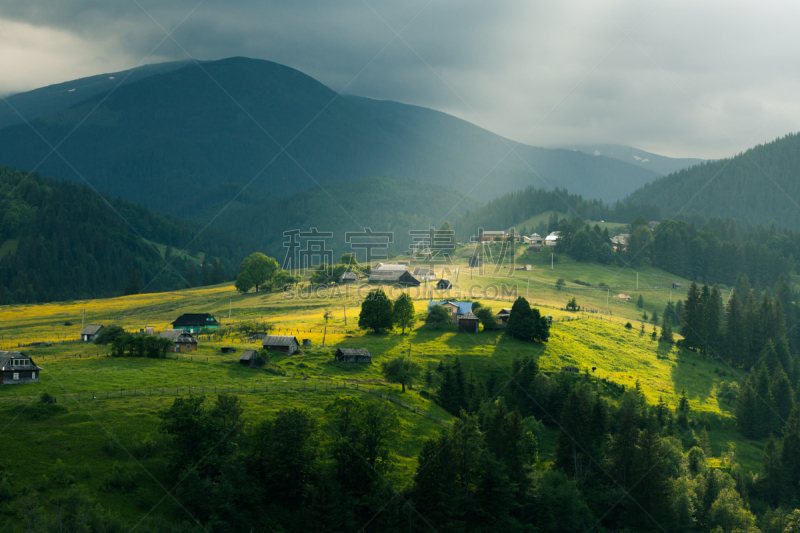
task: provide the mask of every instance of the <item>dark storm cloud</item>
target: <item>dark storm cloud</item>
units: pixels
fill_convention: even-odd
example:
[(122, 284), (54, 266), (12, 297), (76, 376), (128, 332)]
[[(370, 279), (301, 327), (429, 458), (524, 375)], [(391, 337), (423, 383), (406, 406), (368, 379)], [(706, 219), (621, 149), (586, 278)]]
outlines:
[[(337, 90), (377, 98), (392, 99), (443, 110), (519, 141), (539, 145), (619, 142), (675, 156), (720, 157), (797, 129), (800, 50), (794, 24), (800, 8), (788, 3), (671, 2), (540, 2), (418, 1), (279, 2), (206, 0), (183, 22), (197, 1), (70, 0), (43, 2), (36, 0), (5, 0), (0, 6), (0, 92), (22, 90), (98, 72), (123, 69), (141, 63), (192, 57), (211, 60), (238, 55), (267, 59), (295, 67)], [(173, 37), (154, 49), (165, 36), (158, 24), (169, 32), (180, 24)]]

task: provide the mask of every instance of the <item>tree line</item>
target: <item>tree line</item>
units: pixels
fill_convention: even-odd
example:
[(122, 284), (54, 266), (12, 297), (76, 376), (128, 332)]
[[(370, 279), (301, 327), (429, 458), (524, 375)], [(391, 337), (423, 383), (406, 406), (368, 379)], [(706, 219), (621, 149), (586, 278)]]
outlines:
[[(0, 294), (0, 305), (109, 297), (119, 295), (134, 287), (130, 282), (135, 268), (137, 289), (152, 292), (172, 290), (186, 286), (185, 276), (191, 274), (200, 251), (205, 251), (207, 267), (216, 268), (218, 276), (228, 279), (234, 263), (244, 256), (243, 251), (253, 246), (245, 239), (209, 228), (199, 235), (202, 228), (194, 223), (155, 213), (139, 205), (103, 196), (84, 186), (44, 178), (5, 167), (0, 167)], [(187, 253), (195, 258), (163, 256), (153, 242), (164, 244), (169, 251), (187, 246)]]

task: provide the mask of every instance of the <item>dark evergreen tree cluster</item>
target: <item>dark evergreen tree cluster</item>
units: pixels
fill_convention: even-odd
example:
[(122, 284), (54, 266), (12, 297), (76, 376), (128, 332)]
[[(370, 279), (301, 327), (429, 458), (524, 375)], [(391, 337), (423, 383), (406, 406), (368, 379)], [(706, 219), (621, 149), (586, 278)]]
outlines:
[(199, 235), (201, 228), (195, 224), (151, 212), (143, 207), (120, 200), (109, 199), (84, 186), (42, 178), (36, 173), (29, 174), (0, 166), (0, 277), (0, 304), (28, 303), (134, 294), (140, 291), (153, 292), (182, 288), (194, 260), (175, 255), (165, 260), (151, 241), (181, 249), (191, 242), (193, 249), (204, 250), (208, 259), (199, 279), (195, 274), (195, 285), (209, 281), (229, 279), (232, 261), (240, 259), (249, 245), (242, 239), (209, 228)]
[[(547, 190), (530, 186), (524, 189), (507, 194), (491, 201), (479, 209), (466, 214), (454, 223), (453, 227), (460, 238), (465, 239), (477, 232), (478, 228), (493, 229), (507, 229), (532, 217), (548, 211), (566, 213), (569, 219), (576, 217), (585, 220), (600, 220), (622, 222), (627, 222), (641, 215), (649, 216), (651, 220), (657, 220), (661, 218), (659, 209), (655, 206), (618, 202), (613, 207), (609, 207), (599, 200), (586, 200), (581, 196), (562, 189)], [(552, 214), (547, 225), (536, 228), (529, 228), (540, 234), (560, 229), (558, 215)]]
[(664, 219), (652, 234), (652, 245), (643, 247), (642, 255), (651, 258), (653, 264), (669, 272), (685, 278), (733, 285), (740, 274), (744, 274), (754, 283), (758, 283), (763, 287), (770, 287), (776, 284), (781, 276), (796, 271), (795, 258), (800, 256), (800, 232), (761, 227), (750, 229), (732, 219), (727, 222), (720, 219), (710, 219), (699, 229), (693, 223)]

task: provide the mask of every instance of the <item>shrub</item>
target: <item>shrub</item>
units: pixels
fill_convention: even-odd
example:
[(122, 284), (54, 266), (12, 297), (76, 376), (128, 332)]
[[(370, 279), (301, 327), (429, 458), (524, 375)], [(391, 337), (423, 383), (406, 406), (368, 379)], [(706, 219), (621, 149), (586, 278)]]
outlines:
[(106, 345), (111, 343), (118, 337), (126, 333), (121, 326), (115, 325), (111, 325), (101, 329), (94, 339), (94, 343), (100, 345)]
[(584, 286), (591, 287), (591, 283), (577, 279), (576, 278), (573, 282), (579, 285)]
[(150, 457), (154, 454), (157, 447), (157, 442), (150, 434), (146, 434), (141, 439), (138, 435), (136, 436), (131, 450), (132, 454), (138, 458), (145, 458)]
[(40, 399), (41, 403), (46, 404), (52, 404), (57, 402), (57, 398), (47, 392), (43, 392), (42, 394), (41, 392)]
[(632, 329), (633, 326), (632, 325), (630, 322), (627, 322), (624, 327), (627, 329)]
[(136, 487), (138, 475), (138, 471), (134, 465), (129, 465), (125, 467), (121, 467), (115, 462), (110, 472), (105, 476), (101, 485), (101, 490), (118, 490), (124, 493), (130, 492)]

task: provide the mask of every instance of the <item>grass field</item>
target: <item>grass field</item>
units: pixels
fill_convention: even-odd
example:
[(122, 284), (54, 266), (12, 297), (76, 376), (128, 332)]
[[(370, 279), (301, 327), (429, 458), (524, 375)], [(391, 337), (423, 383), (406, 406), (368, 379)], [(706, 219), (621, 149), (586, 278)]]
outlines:
[[(379, 363), (396, 356), (409, 356), (428, 368), (459, 357), (467, 372), (507, 369), (516, 355), (535, 355), (543, 372), (556, 374), (564, 365), (574, 365), (597, 380), (633, 388), (637, 382), (650, 403), (662, 398), (674, 407), (685, 390), (696, 419), (708, 429), (715, 457), (728, 450), (728, 443), (737, 442), (737, 458), (746, 469), (757, 469), (763, 443), (747, 443), (737, 435), (730, 407), (716, 398), (719, 382), (741, 377), (726, 365), (651, 339), (652, 323), (640, 332), (642, 309), (612, 297), (616, 294), (643, 295), (646, 311), (661, 314), (669, 299), (684, 298), (689, 283), (650, 266), (634, 269), (575, 263), (557, 255), (551, 269), (550, 253), (531, 253), (518, 248), (514, 264), (487, 264), (483, 271), (465, 266), (471, 249), (460, 249), (447, 277), (456, 283), (454, 289), (445, 293), (426, 286), (410, 290), (418, 315), (424, 313), (429, 298), (447, 300), (469, 297), (496, 311), (509, 306), (516, 296), (524, 296), (555, 320), (550, 341), (542, 346), (507, 338), (497, 331), (463, 334), (450, 327), (431, 329), (418, 321), (410, 331), (372, 334), (357, 329), (358, 306), (371, 287), (364, 285), (311, 291), (303, 284), (299, 292), (238, 295), (230, 284), (168, 293), (37, 305), (0, 307), (0, 346), (5, 350), (36, 341), (56, 342), (53, 346), (24, 348), (43, 368), (38, 384), (0, 387), (0, 411), (5, 467), (33, 486), (46, 485), (44, 478), (72, 476), (96, 489), (115, 462), (126, 464), (133, 460), (123, 449), (135, 450), (148, 435), (159, 445), (157, 411), (169, 405), (175, 396), (159, 396), (158, 391), (174, 388), (213, 395), (213, 387), (238, 387), (251, 424), (286, 406), (303, 406), (317, 413), (338, 394), (357, 394), (369, 401), (388, 401), (353, 387), (357, 384), (398, 397), (411, 406), (445, 420), (452, 419), (417, 387), (401, 395), (399, 387), (383, 382)], [(272, 325), (274, 333), (294, 334), (313, 343), (296, 356), (272, 354), (272, 361), (285, 375), (243, 367), (235, 362), (242, 350), (259, 347), (238, 333), (216, 340), (201, 338), (198, 352), (165, 359), (109, 358), (105, 347), (82, 343), (57, 343), (77, 338), (82, 323), (117, 324), (134, 331), (149, 325), (163, 331), (183, 312), (211, 312), (226, 325), (252, 319)], [(394, 403), (402, 422), (402, 437), (397, 444), (397, 466), (390, 476), (396, 484), (410, 480), (423, 438), (434, 435), (443, 425)], [(155, 477), (140, 476), (141, 495), (101, 494), (101, 502), (132, 515), (138, 506), (152, 505), (146, 494), (158, 494), (169, 481), (154, 459), (134, 457)], [(41, 406), (25, 402), (45, 391), (57, 396), (134, 390), (148, 395), (92, 400), (89, 394), (77, 401), (71, 396), (60, 404), (69, 411), (43, 416)], [(366, 347), (373, 355), (373, 365), (341, 365), (332, 361), (335, 347)], [(573, 296), (584, 309), (576, 314), (562, 309)], [(549, 437), (543, 445), (545, 461), (550, 456), (556, 439)], [(105, 452), (109, 439), (117, 439), (122, 447), (113, 453)], [(237, 348), (237, 354), (221, 355), (223, 345)], [(21, 460), (31, 454), (43, 459), (32, 464)], [(559, 277), (567, 282), (563, 291), (554, 286)], [(402, 291), (386, 288), (393, 299)], [(669, 289), (672, 283), (682, 283), (681, 290)], [(531, 271), (513, 269), (531, 263)], [(500, 246), (493, 246), (495, 260)]]

